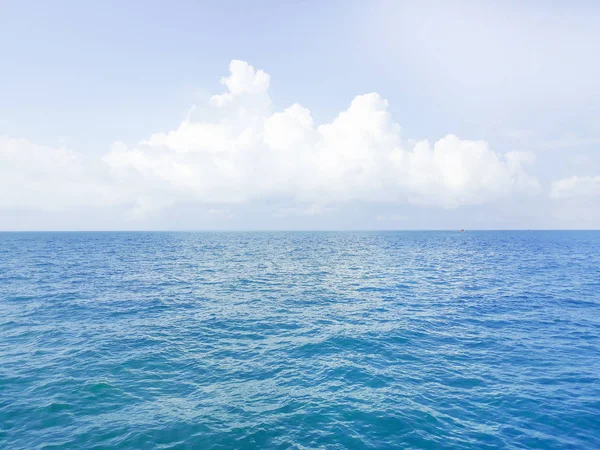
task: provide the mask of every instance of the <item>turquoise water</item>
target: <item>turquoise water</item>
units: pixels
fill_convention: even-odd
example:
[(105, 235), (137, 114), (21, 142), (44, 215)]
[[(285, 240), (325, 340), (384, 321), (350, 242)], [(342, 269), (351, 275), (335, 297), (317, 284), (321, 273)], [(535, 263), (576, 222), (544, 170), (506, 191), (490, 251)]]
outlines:
[(0, 233), (0, 449), (93, 449), (108, 448), (173, 449), (440, 448), (444, 449), (529, 448), (600, 448), (600, 232), (521, 232), (221, 233)]

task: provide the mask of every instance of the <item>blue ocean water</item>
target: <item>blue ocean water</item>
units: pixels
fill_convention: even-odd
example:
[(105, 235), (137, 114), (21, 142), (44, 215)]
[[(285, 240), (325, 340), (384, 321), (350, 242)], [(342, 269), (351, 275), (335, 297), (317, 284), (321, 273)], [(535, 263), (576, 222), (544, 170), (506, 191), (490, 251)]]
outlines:
[(600, 448), (600, 232), (465, 232), (137, 233), (0, 233), (0, 449), (181, 449), (433, 448), (448, 449), (537, 448)]

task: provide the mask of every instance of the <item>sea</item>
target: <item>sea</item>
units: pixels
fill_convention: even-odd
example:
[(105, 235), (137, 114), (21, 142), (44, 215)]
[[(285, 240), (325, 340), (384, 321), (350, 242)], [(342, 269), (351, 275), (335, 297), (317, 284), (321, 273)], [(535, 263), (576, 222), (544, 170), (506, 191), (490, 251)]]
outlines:
[(600, 231), (470, 231), (436, 232), (90, 232), (0, 233), (0, 449), (600, 449)]

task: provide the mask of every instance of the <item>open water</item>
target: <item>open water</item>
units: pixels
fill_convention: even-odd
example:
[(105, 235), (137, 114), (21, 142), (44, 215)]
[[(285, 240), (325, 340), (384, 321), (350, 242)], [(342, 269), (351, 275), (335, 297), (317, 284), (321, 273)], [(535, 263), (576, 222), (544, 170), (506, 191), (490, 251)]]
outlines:
[(100, 233), (0, 233), (0, 448), (7, 449), (354, 449), (429, 448), (434, 449), (600, 448), (600, 232), (469, 232), (456, 232)]

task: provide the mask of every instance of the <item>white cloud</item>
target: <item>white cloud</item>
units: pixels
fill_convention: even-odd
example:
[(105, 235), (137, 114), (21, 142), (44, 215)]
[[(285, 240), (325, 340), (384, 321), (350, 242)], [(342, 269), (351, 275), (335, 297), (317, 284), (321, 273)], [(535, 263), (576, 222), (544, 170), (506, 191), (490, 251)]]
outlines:
[(258, 95), (267, 93), (270, 86), (270, 75), (261, 70), (256, 71), (253, 66), (244, 61), (236, 60), (232, 60), (229, 66), (230, 76), (221, 78), (221, 83), (227, 87), (229, 92), (219, 95), (215, 95), (211, 97), (210, 101), (213, 106), (222, 107), (230, 103), (237, 97), (245, 95)]
[(23, 140), (0, 139), (2, 207), (65, 208), (98, 203), (105, 205), (132, 204), (139, 215), (179, 202), (226, 204), (273, 198), (286, 200), (293, 209), (299, 204), (309, 205), (307, 211), (325, 210), (326, 205), (352, 201), (408, 203), (446, 207), (481, 204), (515, 192), (528, 193), (537, 192), (540, 183), (524, 169), (535, 158), (529, 153), (499, 153), (491, 150), (484, 141), (463, 140), (451, 134), (432, 144), (427, 141), (416, 142), (402, 139), (400, 126), (394, 122), (388, 110), (388, 103), (376, 93), (357, 96), (331, 123), (315, 126), (310, 111), (297, 103), (280, 112), (274, 110), (269, 94), (270, 76), (242, 61), (231, 61), (229, 76), (221, 80), (227, 91), (210, 99), (205, 120), (193, 120), (191, 112), (176, 129), (152, 134), (135, 146), (116, 142), (100, 161), (84, 162), (81, 155), (69, 150), (38, 146)]
[(110, 183), (97, 172), (100, 167), (95, 167), (83, 158), (81, 154), (65, 148), (56, 148), (34, 144), (24, 139), (16, 139), (0, 135), (0, 209), (23, 209), (64, 210), (76, 207), (108, 205), (118, 203), (121, 196), (116, 185)]
[(577, 197), (600, 197), (600, 176), (572, 176), (572, 177), (560, 179), (552, 184), (551, 197), (555, 199), (565, 199)]
[(452, 134), (437, 141), (432, 147), (427, 141), (417, 143), (411, 152), (400, 153), (401, 157), (397, 163), (399, 170), (406, 169), (410, 196), (413, 203), (453, 207), (478, 204), (504, 196), (513, 191), (525, 193), (537, 193), (540, 188), (538, 180), (528, 175), (522, 166), (532, 163), (535, 159), (533, 154), (524, 152), (512, 152), (500, 154), (490, 150), (484, 141), (462, 140)]

